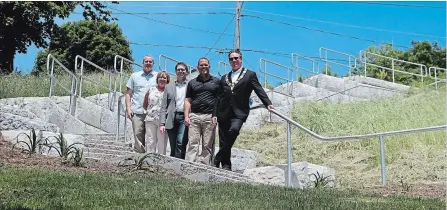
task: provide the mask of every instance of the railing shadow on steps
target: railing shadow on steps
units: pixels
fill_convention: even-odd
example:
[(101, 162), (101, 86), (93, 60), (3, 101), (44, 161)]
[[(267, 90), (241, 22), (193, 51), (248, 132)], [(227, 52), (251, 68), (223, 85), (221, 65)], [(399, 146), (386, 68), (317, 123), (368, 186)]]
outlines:
[[(447, 125), (443, 125), (412, 129), (400, 130), (386, 132), (372, 133), (367, 134), (346, 136), (330, 137), (323, 136), (316, 133), (307, 128), (276, 110), (272, 110), (271, 113), (273, 113), (279, 117), (285, 120), (287, 124), (287, 155), (288, 153), (287, 162), (287, 174), (285, 175), (286, 181), (286, 186), (291, 187), (292, 168), (291, 170), (292, 156), (291, 126), (294, 125), (314, 138), (321, 141), (330, 142), (340, 141), (355, 140), (374, 138), (379, 137), (380, 150), (381, 172), (381, 177), (382, 185), (386, 185), (385, 159), (384, 142), (384, 136), (390, 136), (406, 134), (415, 133), (419, 133), (432, 131), (447, 130)], [(257, 105), (250, 108), (251, 109), (267, 108), (263, 105)]]
[[(70, 94), (70, 98), (68, 110), (68, 113), (73, 116), (75, 115), (76, 108), (76, 104), (77, 90), (78, 79), (75, 74), (66, 67), (57, 59), (51, 54), (48, 54), (47, 59), (47, 65), (46, 65), (48, 73), (50, 77), (49, 96), (49, 98), (51, 98), (53, 94), (53, 83), (57, 84), (66, 91)], [(62, 69), (62, 70), (69, 74), (71, 77), (71, 88), (69, 89), (57, 81), (54, 77), (54, 67), (55, 61)], [(51, 60), (51, 64), (50, 66), (50, 62)]]

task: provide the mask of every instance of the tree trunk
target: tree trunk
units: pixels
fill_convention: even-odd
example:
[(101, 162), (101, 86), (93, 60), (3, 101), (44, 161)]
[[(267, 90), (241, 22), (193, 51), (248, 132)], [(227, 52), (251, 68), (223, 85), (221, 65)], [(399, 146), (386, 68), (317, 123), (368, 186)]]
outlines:
[(0, 75), (6, 75), (12, 72), (13, 72), (14, 67), (15, 47), (13, 43), (14, 43), (14, 40), (7, 40), (7, 36), (5, 36), (3, 42), (2, 50), (0, 52)]

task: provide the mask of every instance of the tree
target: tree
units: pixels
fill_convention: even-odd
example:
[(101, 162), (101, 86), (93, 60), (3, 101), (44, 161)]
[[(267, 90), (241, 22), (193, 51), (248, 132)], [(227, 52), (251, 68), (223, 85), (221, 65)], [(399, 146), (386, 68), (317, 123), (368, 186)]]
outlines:
[[(48, 54), (50, 53), (56, 57), (60, 62), (70, 70), (74, 71), (75, 67), (75, 57), (79, 55), (93, 62), (101, 67), (106, 68), (114, 65), (114, 55), (120, 55), (131, 60), (131, 51), (129, 43), (123, 35), (122, 31), (117, 23), (107, 23), (103, 21), (80, 20), (82, 21), (70, 22), (64, 24), (57, 30), (54, 33), (47, 49), (40, 51), (36, 57), (33, 73), (36, 74), (39, 72), (46, 71), (46, 59)], [(85, 68), (84, 74), (95, 70), (95, 68)], [(126, 64), (125, 69), (130, 70), (130, 64)], [(83, 65), (86, 67), (91, 66), (88, 64)]]
[[(29, 46), (33, 43), (39, 48), (48, 46), (47, 39), (51, 38), (52, 32), (58, 28), (54, 18), (66, 18), (75, 10), (76, 6), (81, 6), (84, 10), (83, 15), (85, 19), (89, 20), (110, 21), (111, 15), (111, 11), (105, 10), (106, 6), (97, 1), (85, 2), (74, 1), (70, 2), (55, 1), (55, 2), (38, 1), (32, 2), (13, 2), (8, 1), (0, 3), (0, 75), (11, 73), (14, 68), (14, 58), (16, 53), (26, 53)], [(116, 4), (118, 2), (111, 2)]]
[[(432, 44), (427, 41), (411, 41), (412, 46), (406, 50), (401, 50), (395, 49), (389, 44), (380, 45), (379, 47), (373, 46), (369, 47), (365, 51), (374, 54), (369, 54), (361, 60), (366, 60), (367, 64), (367, 76), (375, 78), (383, 79), (387, 81), (393, 81), (393, 75), (391, 70), (394, 63), (394, 69), (397, 70), (415, 74), (421, 74), (421, 69), (419, 66), (398, 61), (401, 60), (424, 65), (428, 68), (433, 67), (446, 68), (446, 49), (439, 47), (437, 42), (432, 43)], [(419, 76), (397, 72), (394, 73), (394, 82), (409, 85), (421, 82), (421, 77)], [(360, 61), (358, 67), (356, 70), (356, 74), (364, 75), (364, 65)], [(429, 78), (424, 78), (424, 83), (433, 82), (433, 79)], [(431, 76), (434, 76), (434, 72), (431, 72)], [(425, 69), (423, 69), (423, 74), (425, 74)], [(444, 71), (441, 76), (445, 75)]]

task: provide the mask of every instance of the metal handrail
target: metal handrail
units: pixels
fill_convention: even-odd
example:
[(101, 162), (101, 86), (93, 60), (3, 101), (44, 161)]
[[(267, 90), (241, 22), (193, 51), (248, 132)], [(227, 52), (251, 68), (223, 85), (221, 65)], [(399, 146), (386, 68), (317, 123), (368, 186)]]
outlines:
[[(325, 62), (326, 66), (325, 70), (325, 74), (327, 74), (327, 63), (331, 63), (337, 65), (348, 68), (349, 70), (349, 76), (351, 76), (351, 70), (356, 68), (357, 64), (357, 60), (355, 56), (341, 52), (337, 51), (322, 47), (320, 47), (319, 50), (319, 58), (321, 61)], [(328, 53), (326, 52), (331, 52), (348, 57), (348, 65), (347, 65), (340, 63), (335, 62), (328, 59)], [(322, 50), (325, 50), (325, 58), (322, 58)], [(353, 67), (351, 64), (353, 61)]]
[[(221, 76), (227, 73), (226, 68), (226, 66), (230, 66), (231, 68), (231, 65), (223, 61), (219, 61), (218, 64), (218, 75)], [(224, 66), (224, 71), (222, 75), (221, 73), (221, 69), (220, 71), (221, 67), (221, 64), (225, 65)]]
[[(432, 126), (430, 127), (411, 129), (392, 131), (385, 132), (373, 133), (359, 135), (345, 136), (329, 137), (320, 135), (314, 132), (295, 121), (281, 113), (275, 110), (269, 111), (275, 114), (286, 121), (288, 125), (287, 127), (288, 131), (287, 130), (288, 152), (288, 161), (287, 182), (287, 186), (291, 186), (291, 163), (292, 159), (291, 152), (291, 129), (290, 125), (294, 125), (310, 135), (314, 138), (321, 141), (329, 142), (349, 140), (353, 140), (366, 139), (375, 137), (379, 137), (380, 141), (381, 166), (382, 184), (385, 185), (386, 183), (385, 165), (384, 148), (384, 136), (389, 136), (423, 132), (443, 130), (447, 129), (447, 125)], [(251, 109), (264, 108), (266, 107), (263, 104), (252, 107)]]
[[(292, 95), (293, 91), (293, 85), (291, 85), (291, 88), (289, 88), (290, 82), (293, 82), (293, 75), (294, 69), (290, 67), (262, 58), (260, 58), (259, 61), (259, 72), (264, 74), (264, 84), (266, 88), (267, 86), (267, 75), (270, 76), (287, 81), (287, 88), (290, 93), (288, 94)], [(268, 73), (267, 72), (267, 63), (269, 63), (282, 68), (286, 69), (288, 74), (288, 78), (284, 78), (274, 74)], [(292, 72), (292, 79), (290, 79), (290, 72)], [(262, 67), (262, 62), (264, 62), (264, 70)]]
[[(124, 95), (126, 94), (122, 95), (118, 98), (118, 103), (117, 118), (118, 116), (117, 122), (116, 139), (115, 138), (116, 142), (117, 142), (119, 138), (120, 119), (121, 115), (121, 111), (120, 107), (122, 107), (122, 98), (126, 96)], [(125, 107), (124, 110), (124, 142), (127, 142), (127, 117)]]
[[(114, 69), (115, 73), (119, 73), (120, 78), (119, 85), (119, 93), (122, 89), (122, 85), (123, 81), (122, 82), (123, 73), (123, 69), (124, 61), (126, 61), (134, 65), (136, 65), (142, 68), (143, 68), (143, 66), (131, 60), (119, 55), (115, 55), (114, 60)], [(119, 71), (117, 67), (118, 59), (121, 59)], [(115, 81), (115, 93), (116, 91), (116, 79)]]
[[(319, 70), (319, 62), (316, 60), (309, 58), (305, 56), (300, 55), (296, 53), (292, 53), (291, 56), (291, 65), (297, 69), (297, 74), (298, 72), (298, 70), (302, 70), (306, 72), (310, 73), (313, 75), (314, 75), (318, 74)], [(299, 67), (298, 60), (300, 58), (301, 58), (305, 60), (311, 61), (312, 63), (312, 70), (306, 69), (302, 67)], [(296, 63), (294, 63), (294, 60), (296, 60)], [(316, 72), (315, 70), (315, 66), (317, 70)]]
[[(76, 99), (77, 91), (76, 87), (78, 83), (78, 79), (77, 79), (76, 75), (67, 68), (58, 60), (51, 54), (48, 54), (47, 59), (47, 63), (46, 68), (47, 66), (47, 73), (49, 74), (50, 78), (49, 97), (51, 98), (52, 97), (53, 87), (53, 82), (55, 82), (65, 90), (70, 93), (70, 98), (68, 110), (69, 113), (74, 116), (75, 114), (75, 109), (73, 109), (73, 106), (76, 106)], [(69, 90), (56, 80), (55, 81), (54, 74), (54, 64), (55, 62), (67, 73), (71, 76), (71, 89)], [(51, 69), (50, 66), (50, 60), (52, 60), (51, 65)]]
[[(366, 77), (366, 73), (367, 65), (374, 66), (374, 67), (390, 71), (392, 72), (392, 82), (395, 83), (395, 72), (398, 72), (410, 75), (421, 77), (421, 86), (423, 86), (423, 77), (427, 77), (428, 73), (427, 68), (425, 65), (417, 63), (397, 59), (390, 57), (385, 56), (363, 50), (362, 49), (359, 53), (360, 57), (360, 62), (365, 65), (364, 66), (365, 75)], [(391, 68), (386, 67), (377, 65), (372, 63), (372, 62), (368, 63), (367, 60), (367, 54), (371, 55), (386, 59), (391, 59)], [(395, 62), (409, 64), (417, 66), (421, 67), (420, 68), (420, 74), (417, 74), (405, 71), (395, 69)], [(424, 69), (425, 71), (425, 76), (424, 73)], [(364, 60), (361, 59), (364, 58)]]
[[(427, 86), (434, 85), (435, 85), (436, 90), (438, 89), (438, 85), (437, 84), (441, 82), (445, 82), (447, 78), (447, 74), (446, 74), (444, 79), (438, 79), (437, 74), (438, 70), (446, 72), (447, 69), (443, 68), (435, 67), (431, 67), (428, 69), (428, 73), (429, 77), (433, 78), (435, 81)], [(435, 77), (431, 76), (431, 72), (433, 68), (434, 76)]]
[[(170, 72), (166, 69), (167, 64), (167, 60), (169, 60), (177, 63), (181, 61), (178, 60), (162, 54), (159, 55), (159, 59), (158, 66), (160, 71), (164, 71), (168, 72), (168, 74), (173, 75), (171, 76), (176, 76), (176, 74), (169, 73)], [(188, 67), (187, 72), (188, 70), (188, 80), (192, 79), (190, 77), (191, 73), (194, 68), (194, 67), (186, 63), (186, 64)], [(161, 68), (161, 64), (162, 56), (164, 59), (164, 68)]]
[[(101, 67), (94, 63), (79, 55), (78, 54), (75, 58), (75, 72), (80, 75), (79, 90), (79, 97), (82, 97), (82, 83), (84, 79), (91, 82), (91, 83), (96, 85), (108, 91), (108, 105), (109, 109), (113, 111), (113, 107), (111, 97), (112, 92), (116, 93), (116, 84), (115, 86), (115, 90), (112, 90), (112, 77), (115, 78), (115, 76), (114, 72), (109, 71)], [(108, 88), (103, 86), (98, 82), (87, 78), (84, 78), (84, 62), (85, 62), (104, 72), (109, 74), (109, 86)], [(79, 58), (81, 61), (80, 70), (78, 70), (78, 62)]]

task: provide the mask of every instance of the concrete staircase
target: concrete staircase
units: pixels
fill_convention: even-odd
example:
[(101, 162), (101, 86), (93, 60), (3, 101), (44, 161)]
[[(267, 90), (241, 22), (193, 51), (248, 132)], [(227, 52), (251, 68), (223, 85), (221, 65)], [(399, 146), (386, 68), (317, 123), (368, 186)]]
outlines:
[[(171, 170), (176, 174), (192, 180), (201, 181), (206, 181), (219, 182), (223, 181), (240, 182), (264, 184), (270, 184), (265, 182), (256, 181), (240, 173), (229, 171), (198, 163), (190, 162), (164, 155), (156, 154), (151, 154), (146, 160), (147, 164), (152, 165), (159, 166), (165, 169)], [(101, 161), (107, 161), (117, 165), (120, 161), (126, 164), (125, 158), (134, 157), (137, 155), (145, 155), (133, 152), (133, 150), (129, 144), (125, 144), (123, 136), (119, 137), (117, 142), (115, 134), (81, 134), (84, 138), (84, 142), (85, 146), (84, 151), (84, 158)]]

